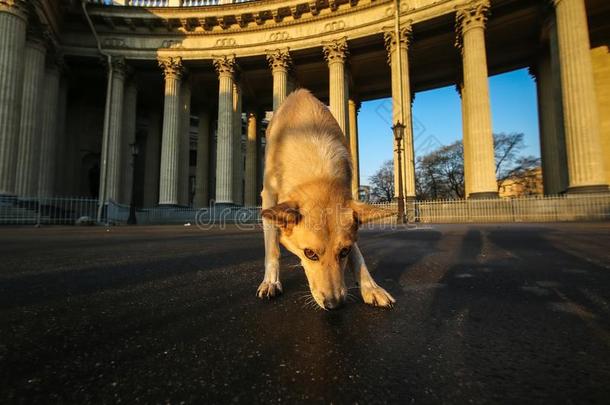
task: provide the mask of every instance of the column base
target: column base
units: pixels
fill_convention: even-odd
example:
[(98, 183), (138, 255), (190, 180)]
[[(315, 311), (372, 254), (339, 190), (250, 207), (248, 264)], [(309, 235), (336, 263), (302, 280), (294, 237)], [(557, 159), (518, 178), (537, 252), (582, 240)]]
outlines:
[(230, 208), (238, 207), (240, 205), (230, 202), (215, 202), (211, 207), (215, 209), (219, 209)]
[(610, 191), (610, 190), (608, 185), (591, 185), (589, 186), (583, 186), (569, 187), (566, 192), (568, 194), (577, 194), (598, 193), (605, 193)]
[(471, 193), (468, 197), (468, 199), (494, 199), (499, 197), (498, 193), (496, 192), (478, 192), (474, 193)]

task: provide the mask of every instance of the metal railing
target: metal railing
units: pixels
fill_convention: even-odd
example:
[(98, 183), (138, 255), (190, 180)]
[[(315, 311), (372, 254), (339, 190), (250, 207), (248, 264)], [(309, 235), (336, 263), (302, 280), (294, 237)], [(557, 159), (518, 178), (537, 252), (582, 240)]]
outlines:
[(33, 224), (44, 225), (48, 224), (65, 225), (69, 225), (77, 223), (80, 218), (82, 222), (92, 222), (95, 217), (98, 203), (97, 199), (74, 197), (50, 197), (18, 198), (14, 197), (8, 198), (5, 197), (0, 200), (0, 224)]
[[(521, 197), (513, 199), (415, 201), (406, 204), (407, 217), (410, 222), (429, 223), (495, 223), (586, 221), (603, 221), (610, 220), (610, 193), (596, 194)], [(91, 223), (95, 220), (98, 200), (90, 198), (49, 197), (37, 198), (0, 197), (0, 224), (55, 224), (68, 225), (78, 223)], [(141, 225), (172, 224), (191, 225), (203, 228), (220, 224), (235, 224), (245, 227), (250, 227), (261, 222), (261, 207), (229, 207), (213, 206), (201, 209), (189, 207), (167, 207), (141, 208), (136, 210), (137, 223)], [(129, 216), (129, 206), (111, 201), (104, 206), (102, 222), (112, 225), (126, 224)], [(396, 224), (396, 215), (376, 220), (375, 224)], [(397, 213), (397, 204), (394, 202), (374, 205)]]
[(421, 201), (413, 203), (415, 221), (423, 223), (482, 223), (505, 222), (551, 222), (574, 221), (597, 221), (610, 219), (610, 192), (601, 194), (589, 194), (523, 197), (511, 199), (449, 200)]
[(193, 7), (212, 6), (251, 2), (257, 0), (86, 0), (91, 4), (110, 6), (120, 6), (143, 7)]

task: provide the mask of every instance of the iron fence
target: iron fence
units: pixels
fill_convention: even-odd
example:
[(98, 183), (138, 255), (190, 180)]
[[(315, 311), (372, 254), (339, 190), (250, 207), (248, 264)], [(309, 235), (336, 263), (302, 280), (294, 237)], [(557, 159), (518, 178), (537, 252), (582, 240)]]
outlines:
[(96, 211), (98, 204), (98, 199), (75, 197), (39, 197), (27, 198), (5, 197), (0, 200), (0, 224), (50, 224), (65, 225), (74, 224), (80, 219), (84, 222), (92, 222), (96, 215)]
[(594, 221), (610, 219), (610, 193), (587, 194), (548, 196), (534, 196), (509, 199), (486, 199), (418, 201), (413, 203), (414, 221), (424, 223), (482, 223), (505, 222), (551, 222), (574, 221)]
[[(610, 220), (610, 192), (601, 194), (591, 194), (525, 197), (512, 199), (452, 200), (415, 201), (406, 204), (406, 212), (409, 222), (430, 223), (495, 223), (583, 221), (601, 221)], [(36, 197), (32, 198), (0, 197), (0, 224), (55, 224), (68, 225), (78, 223), (92, 223), (96, 220), (98, 199), (75, 197)], [(140, 208), (136, 210), (137, 223), (141, 225), (174, 224), (198, 226), (202, 228), (220, 224), (236, 224), (246, 228), (261, 222), (261, 207), (215, 206), (198, 209), (198, 208), (174, 206), (170, 207)], [(102, 211), (102, 223), (113, 225), (126, 224), (129, 217), (129, 206), (109, 201)], [(396, 224), (396, 215), (376, 220), (374, 224)], [(398, 208), (396, 202), (374, 205), (396, 213)]]

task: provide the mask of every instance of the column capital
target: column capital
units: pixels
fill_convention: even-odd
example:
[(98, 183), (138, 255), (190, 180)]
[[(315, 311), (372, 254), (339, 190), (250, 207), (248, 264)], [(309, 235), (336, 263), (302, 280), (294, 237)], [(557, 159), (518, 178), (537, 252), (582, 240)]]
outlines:
[(349, 51), (346, 37), (323, 43), (323, 51), (324, 57), (328, 64), (339, 63), (343, 64), (349, 55)]
[(27, 20), (28, 15), (27, 2), (26, 0), (0, 0), (0, 11), (8, 12), (21, 18)]
[(355, 109), (356, 113), (358, 113), (361, 107), (361, 103), (360, 101), (353, 98), (349, 98), (348, 101), (348, 105), (353, 105)]
[(113, 74), (124, 76), (127, 76), (129, 73), (129, 66), (126, 62), (125, 58), (122, 56), (113, 56), (111, 59), (109, 68), (112, 69)]
[(41, 50), (46, 51), (47, 46), (51, 40), (51, 34), (47, 27), (41, 25), (29, 24), (26, 31), (26, 45), (37, 48)]
[[(388, 64), (391, 64), (391, 53), (395, 50), (397, 42), (396, 35), (396, 30), (392, 27), (384, 27), (383, 30), (384, 37), (384, 41), (388, 56), (387, 60)], [(399, 37), (400, 47), (407, 50), (411, 42), (412, 36), (412, 20), (408, 20), (406, 23), (402, 24), (399, 30)]]
[(45, 71), (56, 72), (59, 74), (65, 69), (65, 61), (61, 53), (48, 51), (46, 54), (45, 63)]
[(462, 46), (462, 37), (464, 33), (473, 28), (485, 28), (486, 23), (489, 12), (490, 6), (489, 0), (474, 0), (469, 3), (456, 9), (456, 33), (457, 31), (456, 46), (460, 49)]
[(237, 69), (237, 65), (235, 55), (222, 55), (214, 57), (213, 62), (214, 67), (219, 77), (226, 76), (230, 76), (231, 78), (235, 74)]
[(185, 72), (184, 66), (182, 62), (182, 58), (178, 56), (179, 57), (160, 57), (157, 59), (159, 66), (163, 71), (165, 78), (173, 78), (180, 79)]
[(283, 49), (267, 50), (266, 53), (266, 58), (272, 71), (273, 72), (278, 71), (288, 71), (291, 66), (292, 60), (288, 48)]

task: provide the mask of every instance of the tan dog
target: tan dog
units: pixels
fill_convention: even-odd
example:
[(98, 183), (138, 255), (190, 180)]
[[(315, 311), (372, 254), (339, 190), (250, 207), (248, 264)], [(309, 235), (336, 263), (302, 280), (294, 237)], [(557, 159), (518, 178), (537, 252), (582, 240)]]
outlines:
[(275, 114), (266, 132), (266, 160), (262, 195), (265, 248), (265, 275), (257, 293), (258, 297), (273, 297), (283, 292), (279, 277), (279, 241), (290, 251), (300, 258), (315, 302), (324, 309), (336, 308), (345, 301), (347, 294), (344, 278), (345, 267), (349, 264), (359, 285), (363, 300), (368, 304), (390, 308), (395, 301), (393, 297), (374, 282), (356, 243), (358, 226), (373, 219), (393, 215), (391, 211), (383, 210), (352, 200), (351, 192), (352, 164), (346, 140), (338, 124), (328, 109), (307, 90), (298, 90), (286, 98)]

